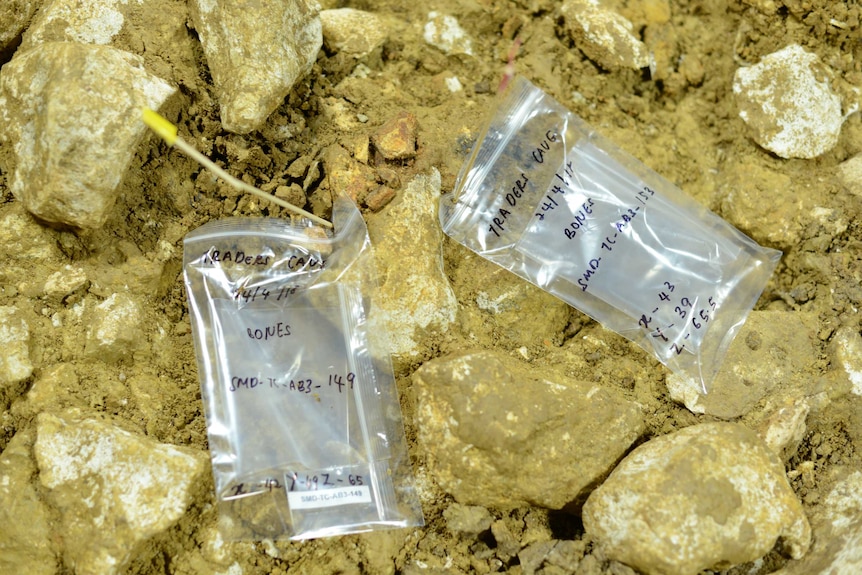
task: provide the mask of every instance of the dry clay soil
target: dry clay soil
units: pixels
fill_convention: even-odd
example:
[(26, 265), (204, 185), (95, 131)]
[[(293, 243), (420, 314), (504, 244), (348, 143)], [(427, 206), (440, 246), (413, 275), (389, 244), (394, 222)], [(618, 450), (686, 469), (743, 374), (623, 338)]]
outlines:
[[(325, 149), (336, 144), (353, 153), (377, 128), (404, 110), (418, 118), (417, 157), (399, 164), (367, 159), (381, 183), (405, 184), (413, 175), (439, 169), (445, 191), (450, 190), (494, 95), (515, 36), (523, 41), (515, 62), (518, 70), (627, 151), (726, 218), (730, 186), (758, 175), (757, 194), (749, 194), (746, 221), (730, 221), (759, 242), (785, 251), (781, 263), (755, 308), (807, 313), (819, 320), (814, 338), (819, 359), (807, 367), (810, 377), (822, 379), (832, 402), (808, 416), (806, 436), (786, 464), (789, 472), (809, 460), (814, 470), (791, 484), (810, 513), (829, 489), (835, 467), (861, 469), (862, 403), (857, 396), (827, 385), (834, 370), (831, 337), (842, 325), (860, 330), (862, 201), (843, 187), (836, 166), (862, 151), (862, 122), (857, 114), (848, 117), (837, 146), (814, 160), (785, 160), (770, 154), (748, 138), (730, 88), (735, 70), (794, 42), (816, 53), (848, 83), (862, 86), (859, 11), (854, 2), (775, 0), (776, 12), (758, 11), (756, 0), (623, 0), (610, 4), (630, 19), (656, 56), (655, 71), (603, 70), (587, 58), (566, 35), (558, 16), (559, 3), (548, 0), (431, 0), (424, 2), (384, 0), (324, 3), (325, 8), (348, 6), (375, 12), (390, 21), (386, 44), (360, 60), (322, 50), (314, 67), (274, 113), (268, 125), (290, 128), (293, 138), (276, 139), (265, 129), (243, 137), (224, 132), (201, 48), (176, 61), (186, 65), (182, 98), (172, 113), (184, 138), (232, 172), (263, 188), (272, 182), (308, 184), (308, 209), (327, 217), (331, 182), (322, 162)], [(182, 236), (208, 221), (232, 215), (279, 216), (281, 211), (241, 196), (210, 177), (186, 157), (150, 137), (142, 145), (122, 185), (116, 209), (102, 231), (85, 233), (51, 230), (68, 263), (85, 263), (105, 285), (137, 269), (129, 262), (153, 261), (162, 241), (177, 248), (151, 281), (147, 312), (157, 325), (171, 324), (168, 346), (116, 368), (91, 359), (76, 362), (81, 387), (68, 391), (62, 402), (100, 413), (159, 441), (206, 450), (207, 442), (180, 263)], [(226, 544), (225, 555), (247, 575), (268, 573), (521, 572), (517, 558), (498, 561), (490, 535), (480, 542), (448, 531), (442, 512), (453, 502), (431, 479), (422, 484), (425, 528), (301, 542)], [(539, 366), (562, 347), (577, 348), (585, 332), (607, 344), (599, 354), (583, 350), (591, 359), (572, 376), (614, 386), (645, 407), (648, 439), (711, 418), (693, 414), (669, 398), (664, 382), (667, 373), (656, 361), (573, 309), (564, 330), (519, 337), (518, 324), (475, 331), (469, 346), (498, 349), (517, 357), (522, 346)], [(195, 561), (203, 533), (216, 525), (208, 494), (200, 496), (177, 525), (138, 549), (127, 571), (140, 574), (205, 572)], [(504, 521), (520, 544), (550, 538), (583, 540), (580, 573), (626, 573), (625, 569), (604, 559), (585, 535), (578, 516), (525, 507), (491, 514)], [(473, 54), (447, 54), (423, 41), (422, 28), (430, 10), (455, 16), (472, 39)], [(469, 252), (447, 240), (442, 247), (446, 271), (467, 317), (477, 317), (474, 279), (462, 269)], [(31, 320), (32, 358), (37, 368), (55, 363), (58, 342), (84, 337), (70, 327), (54, 328), (46, 317)], [(421, 443), (417, 441), (408, 372), (398, 379), (415, 474), (427, 479)], [(137, 405), (123, 382), (146, 373), (159, 382), (158, 410)], [(13, 408), (22, 395), (3, 412), (0, 447), (35, 422)], [(468, 327), (456, 324), (446, 337), (421, 346), (439, 356), (466, 347)], [(24, 306), (34, 318), (41, 317), (40, 304), (5, 287), (0, 293), (0, 305)], [(838, 234), (824, 227), (811, 213), (823, 207), (849, 225)], [(734, 572), (770, 573), (787, 562), (776, 550), (761, 563)], [(370, 229), (399, 197), (378, 213), (362, 206)], [(15, 203), (1, 174), (2, 211)], [(452, 93), (445, 79), (457, 76), (464, 89)], [(45, 277), (55, 269), (35, 269), (34, 276)], [(309, 166), (308, 170), (290, 172), (289, 166)], [(521, 282), (513, 276), (504, 280), (514, 287)], [(7, 287), (17, 280), (2, 278)]]

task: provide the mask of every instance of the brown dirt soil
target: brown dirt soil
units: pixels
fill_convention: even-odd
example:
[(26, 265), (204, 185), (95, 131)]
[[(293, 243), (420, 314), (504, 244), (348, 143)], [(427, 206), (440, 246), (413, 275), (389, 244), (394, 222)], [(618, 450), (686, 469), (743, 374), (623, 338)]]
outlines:
[[(795, 41), (819, 55), (851, 85), (862, 86), (862, 32), (859, 5), (822, 0), (774, 0), (779, 9), (770, 15), (756, 9), (757, 0), (619, 0), (607, 3), (629, 18), (657, 56), (653, 75), (631, 70), (604, 71), (587, 59), (563, 32), (554, 0), (329, 1), (325, 8), (348, 6), (372, 11), (394, 21), (386, 44), (361, 60), (365, 74), (356, 74), (357, 60), (322, 50), (312, 72), (300, 82), (263, 129), (243, 137), (223, 132), (202, 51), (179, 60), (174, 76), (183, 78), (182, 94), (166, 113), (178, 122), (182, 137), (234, 174), (264, 189), (293, 184), (307, 187), (308, 209), (326, 218), (331, 184), (321, 165), (326, 149), (337, 144), (352, 153), (378, 127), (404, 110), (418, 118), (418, 155), (402, 164), (368, 162), (379, 184), (394, 176), (402, 183), (434, 166), (441, 172), (444, 192), (450, 190), (480, 126), (482, 112), (490, 107), (515, 35), (524, 41), (516, 60), (517, 69), (612, 140), (704, 204), (723, 215), (728, 184), (743, 170), (782, 175), (790, 185), (764, 195), (757, 210), (766, 214), (772, 201), (788, 207), (799, 241), (781, 247), (786, 254), (756, 308), (804, 312), (819, 318), (819, 362), (809, 367), (812, 378), (829, 378), (831, 337), (840, 326), (861, 327), (857, 310), (862, 301), (862, 200), (843, 191), (835, 166), (862, 151), (862, 120), (857, 113), (847, 119), (836, 147), (814, 160), (784, 160), (771, 155), (749, 139), (730, 90), (735, 69)], [(67, 263), (85, 263), (97, 275), (90, 292), (136, 278), (148, 300), (147, 319), (163, 328), (168, 336), (121, 371), (94, 360), (72, 362), (80, 384), (51, 399), (46, 408), (73, 405), (107, 413), (120, 424), (160, 441), (207, 450), (206, 432), (180, 266), (183, 235), (210, 220), (230, 215), (281, 216), (285, 213), (234, 192), (178, 152), (150, 137), (142, 146), (123, 183), (121, 197), (106, 227), (95, 233), (50, 232)], [(469, 539), (448, 531), (442, 513), (453, 502), (429, 477), (415, 433), (409, 376), (398, 380), (416, 476), (424, 491), (425, 528), (301, 542), (224, 544), (222, 573), (265, 574), (523, 572), (516, 556), (500, 560), (494, 538)], [(464, 348), (468, 331), (477, 335), (479, 347), (496, 348), (517, 356), (523, 346), (536, 365), (563, 365), (571, 376), (615, 386), (645, 407), (648, 438), (706, 420), (670, 400), (664, 382), (666, 372), (654, 359), (573, 309), (560, 329), (537, 334), (532, 324), (522, 326), (530, 338), (519, 337), (517, 322), (503, 330), (481, 330), (466, 308), (460, 331), (430, 347), (442, 354)], [(862, 461), (862, 400), (836, 390), (830, 408), (810, 414), (806, 436), (786, 469), (813, 460), (815, 464), (791, 483), (809, 511), (815, 508), (829, 486), (832, 468), (859, 468)], [(128, 572), (136, 575), (208, 573), (213, 568), (201, 548), (216, 519), (211, 500), (197, 500), (177, 525), (137, 550)], [(550, 538), (582, 541), (579, 574), (629, 573), (594, 550), (577, 516), (526, 507), (492, 514), (509, 528), (519, 547)], [(0, 305), (30, 306), (32, 363), (41, 367), (69, 361), (80, 326), (52, 329), (50, 305), (28, 298), (26, 287), (3, 289)], [(473, 40), (473, 55), (447, 55), (422, 40), (422, 26), (430, 10), (455, 16)], [(475, 281), (467, 266), (478, 266), (467, 250), (447, 240), (443, 247), (446, 270), (463, 306), (475, 310)], [(11, 401), (1, 417), (0, 449), (19, 431), (32, 426), (34, 414)], [(850, 226), (835, 236), (806, 213), (812, 205), (835, 210)], [(124, 382), (145, 378), (159, 400), (157, 406), (137, 404)], [(339, 129), (330, 105), (333, 97), (347, 103), (349, 115), (368, 118), (349, 130)], [(767, 574), (788, 562), (775, 550), (764, 562), (735, 569), (733, 573)], [(575, 362), (564, 344), (577, 334), (603, 343), (592, 354), (582, 346)], [(156, 270), (144, 267), (166, 241), (174, 255)], [(445, 78), (456, 75), (465, 89), (454, 94), (446, 88)], [(14, 203), (4, 180), (0, 180), (4, 212)], [(744, 229), (759, 242), (769, 245), (766, 230)], [(377, 226), (378, 214), (363, 206), (369, 227)], [(18, 286), (22, 278), (3, 277), (5, 286)], [(287, 127), (294, 136), (283, 140), (276, 129)], [(3, 251), (23, 250), (12, 244)]]

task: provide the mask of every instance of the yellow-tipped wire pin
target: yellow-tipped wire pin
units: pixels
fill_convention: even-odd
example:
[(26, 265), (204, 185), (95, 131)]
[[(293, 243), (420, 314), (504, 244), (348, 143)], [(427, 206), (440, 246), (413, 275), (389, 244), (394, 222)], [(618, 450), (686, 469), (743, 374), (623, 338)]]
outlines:
[(142, 117), (145, 124), (164, 140), (167, 144), (178, 148), (213, 173), (234, 187), (252, 194), (262, 199), (276, 204), (325, 227), (332, 228), (332, 223), (319, 217), (277, 197), (269, 194), (232, 176), (178, 136), (178, 130), (176, 126), (156, 112), (148, 108), (143, 108)]

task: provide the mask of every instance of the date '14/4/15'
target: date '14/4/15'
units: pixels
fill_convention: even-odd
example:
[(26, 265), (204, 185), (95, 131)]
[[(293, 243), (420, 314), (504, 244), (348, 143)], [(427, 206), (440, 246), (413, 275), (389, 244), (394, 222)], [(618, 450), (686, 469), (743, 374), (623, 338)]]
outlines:
[[(651, 312), (642, 314), (638, 322), (641, 327), (649, 331), (651, 336), (669, 344), (669, 348), (677, 355), (681, 354), (686, 348), (686, 340), (690, 339), (692, 335), (703, 329), (710, 320), (710, 314), (716, 310), (719, 303), (714, 296), (707, 296), (705, 306), (697, 305), (702, 299), (686, 297), (678, 297), (672, 294), (677, 287), (670, 282), (664, 281), (664, 289), (656, 293), (659, 303)], [(659, 323), (654, 314), (666, 315), (668, 312), (676, 319), (671, 323), (662, 327), (654, 324)], [(677, 335), (671, 335), (670, 330), (675, 331)], [(672, 305), (673, 311), (669, 312)]]

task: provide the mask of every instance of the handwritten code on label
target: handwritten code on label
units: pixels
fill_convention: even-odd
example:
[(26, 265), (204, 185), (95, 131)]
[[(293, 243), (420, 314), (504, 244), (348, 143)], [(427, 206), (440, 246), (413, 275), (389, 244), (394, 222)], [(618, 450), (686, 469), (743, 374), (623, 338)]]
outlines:
[(293, 491), (287, 493), (289, 505), (293, 509), (308, 509), (338, 506), (352, 504), (369, 504), (372, 500), (369, 486), (356, 486), (335, 488), (315, 491)]
[(311, 377), (270, 377), (258, 375), (254, 376), (231, 376), (229, 391), (233, 392), (245, 389), (280, 389), (305, 394), (314, 394), (316, 390), (330, 390), (340, 394), (353, 390), (356, 377), (354, 373), (348, 372), (345, 376), (338, 373), (330, 373), (327, 380), (315, 379)]
[[(709, 296), (703, 301), (699, 298), (674, 294), (677, 288), (675, 284), (664, 280), (662, 290), (656, 294), (658, 304), (649, 312), (642, 314), (638, 322), (640, 326), (648, 332), (651, 337), (667, 344), (667, 355), (680, 355), (691, 347), (693, 342), (699, 341), (700, 330), (705, 328), (720, 303), (715, 296)], [(667, 319), (661, 321), (660, 317), (671, 318), (669, 324)], [(672, 305), (674, 312), (669, 312)]]

